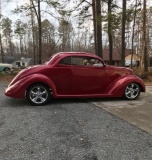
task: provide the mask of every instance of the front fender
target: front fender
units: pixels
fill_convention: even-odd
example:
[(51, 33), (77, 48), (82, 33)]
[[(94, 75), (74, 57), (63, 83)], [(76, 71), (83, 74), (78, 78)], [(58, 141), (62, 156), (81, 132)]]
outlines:
[(143, 92), (145, 92), (145, 86), (143, 80), (138, 77), (134, 75), (130, 75), (128, 76), (129, 75), (122, 77), (119, 79), (115, 81), (107, 88), (106, 93), (110, 94), (108, 95), (113, 95), (115, 97), (122, 97), (124, 93), (124, 91), (126, 87), (129, 83), (138, 83), (140, 85), (142, 93)]
[(8, 86), (8, 88), (6, 88), (5, 93), (5, 95), (16, 98), (23, 98), (25, 97), (25, 93), (29, 86), (35, 83), (43, 83), (47, 85), (51, 88), (53, 92), (53, 96), (56, 96), (57, 92), (56, 93), (56, 88), (52, 80), (50, 80), (47, 76), (39, 74), (34, 74), (30, 75), (21, 79), (18, 81), (17, 81), (11, 85)]

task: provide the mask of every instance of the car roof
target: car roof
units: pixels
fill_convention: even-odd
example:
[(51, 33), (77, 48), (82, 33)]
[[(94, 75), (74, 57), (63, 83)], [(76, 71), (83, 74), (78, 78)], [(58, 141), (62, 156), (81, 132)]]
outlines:
[(89, 57), (100, 58), (96, 55), (91, 53), (83, 52), (61, 52), (57, 53), (57, 55), (62, 56), (64, 57), (68, 55), (69, 56), (79, 56), (77, 55), (82, 56), (88, 56)]
[(102, 60), (100, 57), (94, 54), (89, 53), (85, 52), (59, 52), (55, 54), (54, 54), (51, 59), (52, 60), (48, 61), (48, 64), (55, 64), (59, 62), (57, 61), (59, 61), (63, 58), (70, 56), (81, 56), (95, 58)]

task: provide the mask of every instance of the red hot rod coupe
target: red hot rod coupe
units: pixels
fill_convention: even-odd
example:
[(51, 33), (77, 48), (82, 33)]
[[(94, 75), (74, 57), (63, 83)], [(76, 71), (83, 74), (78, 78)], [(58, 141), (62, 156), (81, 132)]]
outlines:
[(26, 98), (33, 105), (43, 105), (47, 103), (52, 98), (72, 98), (105, 97), (123, 97), (126, 99), (133, 100), (137, 98), (140, 94), (140, 92), (145, 92), (145, 86), (142, 80), (138, 77), (134, 75), (131, 69), (106, 65), (103, 60), (99, 57), (93, 54), (80, 52), (62, 52), (56, 54), (51, 57), (49, 61), (42, 65), (33, 66), (23, 70), (16, 76), (8, 86), (5, 91), (5, 95), (15, 98)]

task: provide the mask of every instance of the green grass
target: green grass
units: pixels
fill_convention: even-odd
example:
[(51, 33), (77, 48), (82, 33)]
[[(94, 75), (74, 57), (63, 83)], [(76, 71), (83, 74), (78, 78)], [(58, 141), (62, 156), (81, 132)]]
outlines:
[(0, 78), (8, 77), (9, 75), (9, 77), (12, 76), (12, 77), (16, 76), (16, 73), (17, 75), (20, 70), (16, 69), (15, 68), (12, 72), (8, 73), (6, 73), (2, 71), (0, 73)]
[(10, 76), (14, 76), (18, 73), (14, 72), (9, 73), (1, 72), (0, 72), (0, 77), (2, 77), (10, 75)]

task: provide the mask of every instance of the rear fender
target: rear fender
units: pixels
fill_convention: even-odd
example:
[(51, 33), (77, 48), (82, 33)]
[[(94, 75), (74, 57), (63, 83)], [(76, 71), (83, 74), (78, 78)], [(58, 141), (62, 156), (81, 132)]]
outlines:
[(53, 92), (54, 96), (58, 95), (57, 94), (55, 85), (52, 80), (47, 77), (47, 76), (40, 74), (32, 74), (34, 75), (30, 75), (28, 79), (27, 77), (28, 81), (25, 82), (26, 87), (27, 85), (26, 89), (27, 91), (27, 88), (31, 85), (35, 83), (41, 83), (46, 84), (50, 89), (51, 87), (51, 89)]
[(15, 87), (16, 89), (16, 93), (18, 93), (16, 97), (14, 94), (14, 97), (19, 98), (23, 98), (25, 95), (26, 91), (29, 87), (30, 86), (33, 84), (37, 83), (41, 83), (45, 84), (49, 87), (50, 87), (53, 93), (53, 97), (56, 97), (57, 94), (55, 85), (54, 85), (53, 81), (48, 78), (47, 76), (39, 74), (33, 74), (31, 75), (30, 75), (21, 79), (14, 84), (12, 85), (15, 86), (17, 86), (17, 88)]

